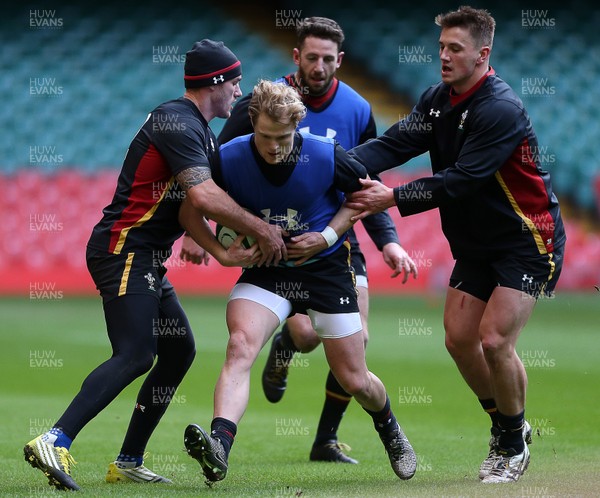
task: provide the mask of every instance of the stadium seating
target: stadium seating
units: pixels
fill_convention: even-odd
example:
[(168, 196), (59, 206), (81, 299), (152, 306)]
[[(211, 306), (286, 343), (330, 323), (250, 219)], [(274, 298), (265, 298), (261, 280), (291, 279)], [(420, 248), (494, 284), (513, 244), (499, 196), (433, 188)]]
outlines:
[[(59, 167), (78, 167), (91, 172), (99, 168), (116, 168), (143, 115), (159, 102), (181, 95), (182, 56), (194, 40), (204, 37), (226, 40), (244, 62), (243, 90), (248, 91), (258, 78), (281, 76), (290, 68), (286, 55), (214, 3), (185, 1), (167, 9), (158, 2), (126, 3), (112, 1), (95, 4), (93, 9), (76, 2), (59, 2), (52, 13), (63, 22), (59, 29), (26, 29), (32, 9), (13, 5), (7, 8), (6, 39), (0, 85), (11, 105), (2, 107), (0, 117), (9, 129), (19, 132), (0, 137), (0, 171), (7, 173), (32, 165), (28, 152), (32, 146), (53, 146), (62, 157), (61, 164), (34, 164), (35, 169), (52, 171)], [(534, 122), (546, 160), (544, 164), (555, 176), (555, 191), (589, 210), (599, 203), (592, 184), (600, 174), (600, 154), (596, 145), (599, 134), (600, 90), (594, 79), (600, 71), (600, 50), (591, 49), (597, 45), (595, 33), (600, 13), (586, 8), (584, 0), (577, 0), (570, 9), (555, 1), (546, 2), (542, 10), (526, 9), (515, 0), (489, 3), (488, 7), (499, 21), (492, 61), (499, 75), (520, 92)], [(414, 103), (423, 89), (438, 81), (437, 40), (438, 29), (432, 21), (436, 13), (455, 7), (454, 2), (423, 0), (416, 7), (391, 7), (384, 0), (373, 0), (367, 10), (362, 2), (335, 0), (328, 2), (304, 2), (301, 15), (328, 15), (336, 18), (347, 32), (346, 52), (375, 76), (385, 80)], [(532, 12), (552, 24), (545, 29), (528, 29), (523, 26), (523, 12)], [(153, 50), (176, 49), (180, 62), (161, 63), (153, 59)], [(43, 79), (54, 82), (45, 86), (61, 93), (52, 97), (31, 95)], [(402, 51), (416, 51), (420, 58), (402, 59)], [(286, 1), (276, 4), (298, 10), (296, 4)], [(217, 133), (222, 126), (222, 120), (212, 122)], [(551, 93), (544, 96), (530, 94), (536, 90)]]
[[(92, 228), (100, 218), (102, 209), (112, 198), (117, 172), (113, 170), (105, 170), (93, 174), (75, 169), (64, 169), (57, 173), (46, 175), (24, 168), (10, 177), (0, 175), (0, 208), (3, 213), (11, 213), (0, 227), (0, 269), (4, 277), (0, 280), (0, 294), (26, 293), (29, 282), (52, 281), (66, 293), (92, 293), (94, 288), (85, 267), (85, 247)], [(445, 288), (453, 263), (447, 243), (442, 233), (438, 214), (436, 210), (401, 219), (396, 209), (389, 210), (397, 226), (401, 242), (419, 267), (419, 279), (403, 286), (396, 280), (390, 279), (390, 270), (360, 224), (356, 228), (362, 247), (369, 262), (370, 285), (375, 293), (424, 292), (438, 292)], [(591, 289), (600, 283), (600, 276), (596, 270), (600, 265), (600, 236), (582, 228), (581, 224), (567, 219), (569, 242), (565, 260), (565, 268), (559, 284), (560, 289)], [(182, 263), (177, 257), (178, 242), (172, 257), (167, 264), (170, 278), (181, 292), (228, 292), (239, 271), (235, 269), (225, 269), (214, 263), (205, 268)], [(390, 173), (383, 174), (383, 180), (391, 185), (414, 179), (416, 175)]]
[[(84, 250), (89, 233), (112, 194), (116, 174), (126, 150), (146, 114), (160, 102), (182, 95), (183, 56), (194, 41), (204, 38), (224, 39), (243, 62), (242, 91), (247, 92), (260, 77), (274, 78), (290, 71), (289, 48), (277, 47), (213, 2), (185, 0), (169, 7), (157, 2), (107, 1), (91, 5), (73, 1), (59, 2), (41, 15), (63, 22), (56, 30), (30, 27), (31, 8), (15, 3), (4, 7), (3, 57), (0, 61), (0, 87), (7, 102), (0, 109), (4, 130), (0, 137), (0, 204), (6, 216), (0, 230), (0, 265), (6, 277), (0, 284), (0, 294), (45, 271), (69, 273), (73, 288), (91, 288), (85, 269)], [(516, 0), (506, 0), (498, 10), (488, 6), (499, 22), (493, 61), (499, 74), (519, 91), (523, 77), (546, 78), (554, 96), (523, 98), (538, 131), (544, 166), (552, 171), (556, 192), (588, 209), (600, 200), (600, 159), (596, 140), (600, 134), (600, 90), (594, 79), (600, 72), (600, 51), (595, 38), (600, 12), (589, 12), (582, 0), (576, 0), (568, 14), (563, 5), (552, 1), (544, 8), (557, 19), (554, 29), (529, 31), (520, 26), (521, 8)], [(453, 3), (422, 0), (417, 7), (391, 7), (383, 0), (372, 0), (367, 11), (360, 0), (334, 0), (303, 3), (301, 15), (324, 15), (336, 18), (347, 32), (346, 53), (375, 78), (383, 79), (414, 103), (421, 91), (438, 80), (436, 12), (457, 7)], [(434, 212), (397, 221), (403, 243), (434, 270), (424, 269), (417, 288), (436, 289), (444, 286), (451, 261)], [(584, 257), (579, 269), (563, 274), (563, 284), (569, 288), (587, 287), (598, 276), (584, 270), (592, 264), (600, 268), (598, 237), (569, 222), (570, 241)], [(388, 278), (389, 271), (376, 254), (369, 256), (371, 275), (379, 289), (396, 291), (399, 285)], [(400, 51), (416, 49), (425, 57), (418, 64), (401, 63)], [(153, 55), (160, 50), (172, 51), (173, 59), (162, 62)], [(55, 224), (54, 230), (35, 230), (41, 219)], [(428, 166), (427, 155), (410, 162), (419, 169)], [(218, 135), (224, 121), (215, 119), (210, 125)], [(184, 280), (184, 288), (192, 290), (193, 284)], [(362, 233), (369, 251), (376, 252)], [(172, 273), (184, 274), (175, 266)], [(298, 9), (291, 1), (288, 8)]]
[[(163, 101), (183, 94), (183, 57), (194, 41), (204, 38), (224, 39), (242, 61), (254, 60), (254, 64), (244, 64), (244, 79), (242, 87), (247, 92), (260, 76), (271, 77), (285, 73), (289, 62), (259, 37), (248, 32), (240, 21), (229, 18), (208, 2), (183, 2), (180, 7), (166, 9), (157, 2), (138, 4), (132, 1), (124, 12), (122, 2), (99, 3), (92, 9), (79, 3), (58, 2), (52, 16), (63, 20), (61, 29), (26, 29), (30, 8), (13, 6), (7, 13), (14, 18), (6, 24), (6, 41), (3, 60), (10, 64), (0, 77), (0, 87), (10, 104), (0, 109), (0, 118), (14, 134), (4, 134), (0, 141), (0, 172), (11, 173), (24, 166), (50, 172), (60, 167), (78, 167), (91, 172), (99, 168), (116, 168), (120, 165), (124, 152), (147, 112)], [(30, 147), (46, 145), (62, 156), (61, 164), (31, 163), (29, 155)], [(173, 56), (163, 62), (154, 55), (157, 50), (171, 51)], [(222, 120), (214, 120), (214, 131), (219, 132)]]

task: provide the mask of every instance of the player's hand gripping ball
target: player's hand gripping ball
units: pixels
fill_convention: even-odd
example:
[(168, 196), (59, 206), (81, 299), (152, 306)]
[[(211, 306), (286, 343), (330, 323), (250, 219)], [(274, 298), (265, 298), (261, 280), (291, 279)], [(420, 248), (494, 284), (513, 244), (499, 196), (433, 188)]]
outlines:
[[(239, 235), (236, 231), (230, 228), (217, 224), (215, 232), (216, 237), (219, 242), (225, 249), (229, 248)], [(254, 237), (249, 236), (245, 236), (242, 242), (242, 246), (247, 249), (251, 247), (256, 241)]]

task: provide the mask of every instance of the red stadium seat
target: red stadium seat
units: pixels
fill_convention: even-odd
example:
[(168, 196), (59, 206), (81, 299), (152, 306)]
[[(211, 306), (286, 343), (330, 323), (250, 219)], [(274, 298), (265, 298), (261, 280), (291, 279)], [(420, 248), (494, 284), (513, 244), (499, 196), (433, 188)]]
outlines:
[[(6, 214), (0, 229), (0, 266), (4, 274), (0, 282), (0, 295), (26, 292), (28, 283), (44, 276), (73, 293), (95, 293), (85, 265), (85, 247), (92, 228), (100, 220), (103, 207), (111, 201), (118, 172), (110, 170), (88, 174), (73, 169), (50, 175), (28, 168), (11, 175), (0, 175), (0, 205)], [(441, 230), (438, 212), (434, 210), (401, 219), (397, 210), (391, 208), (390, 212), (396, 224), (402, 245), (416, 262), (419, 270), (419, 278), (404, 285), (397, 279), (390, 279), (391, 272), (360, 223), (356, 225), (356, 230), (368, 263), (370, 287), (373, 293), (429, 292), (445, 289), (453, 263), (449, 248)], [(600, 234), (592, 232), (576, 220), (567, 218), (565, 222), (568, 239), (564, 266), (558, 288), (568, 290), (593, 290), (595, 285), (600, 285)], [(177, 241), (172, 259), (167, 265), (171, 279), (182, 292), (227, 292), (239, 274), (239, 270), (222, 268), (214, 261), (206, 268), (180, 262), (177, 256), (179, 245)], [(407, 181), (410, 177), (388, 172), (383, 179), (389, 185)]]

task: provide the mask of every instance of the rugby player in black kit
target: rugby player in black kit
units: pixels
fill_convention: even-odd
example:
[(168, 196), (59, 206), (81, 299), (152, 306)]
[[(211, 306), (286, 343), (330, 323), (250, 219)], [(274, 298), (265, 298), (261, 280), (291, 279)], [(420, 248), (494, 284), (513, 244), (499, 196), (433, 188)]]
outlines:
[(450, 278), (444, 313), (446, 346), (464, 379), (491, 417), (492, 424), (488, 455), (480, 466), (479, 477), (484, 483), (515, 482), (526, 471), (530, 458), (527, 443), (531, 441), (531, 429), (524, 416), (527, 378), (524, 367), (515, 350), (517, 340), (532, 312), (537, 298), (552, 295), (561, 270), (566, 237), (557, 199), (552, 190), (550, 175), (540, 167), (538, 141), (520, 97), (488, 66), (496, 22), (487, 11), (461, 6), (457, 11), (437, 16), (435, 21), (441, 28), (439, 47), (442, 81), (424, 92), (408, 117), (390, 128), (382, 136), (352, 150), (349, 154), (364, 164), (370, 173), (378, 173), (399, 165), (425, 152), (430, 153), (433, 175), (392, 188), (371, 180), (363, 181), (364, 189), (351, 195), (350, 207), (364, 210), (358, 218), (396, 205), (403, 217), (439, 207), (443, 230), (456, 263)]
[(195, 356), (195, 345), (190, 325), (173, 289), (166, 277), (165, 262), (170, 255), (173, 242), (184, 233), (177, 219), (183, 197), (188, 197), (200, 217), (204, 214), (225, 225), (256, 238), (260, 248), (243, 249), (240, 242), (215, 257), (224, 265), (276, 264), (287, 255), (279, 228), (268, 224), (244, 210), (211, 180), (211, 167), (219, 158), (216, 138), (207, 123), (214, 117), (228, 118), (233, 101), (240, 96), (241, 63), (223, 43), (206, 39), (196, 43), (186, 55), (184, 80), (186, 89), (183, 97), (163, 103), (151, 112), (131, 143), (119, 176), (113, 200), (103, 211), (103, 218), (94, 228), (87, 247), (87, 265), (102, 298), (108, 334), (113, 351), (112, 356), (88, 375), (72, 402), (50, 430), (31, 441), (24, 448), (26, 461), (43, 472), (51, 485), (63, 490), (76, 490), (80, 488), (71, 475), (72, 457), (69, 450), (72, 442), (82, 429), (127, 386), (138, 377), (149, 372), (139, 392), (124, 442), (115, 461), (109, 464), (106, 482), (170, 482), (143, 465), (143, 456), (147, 443)]

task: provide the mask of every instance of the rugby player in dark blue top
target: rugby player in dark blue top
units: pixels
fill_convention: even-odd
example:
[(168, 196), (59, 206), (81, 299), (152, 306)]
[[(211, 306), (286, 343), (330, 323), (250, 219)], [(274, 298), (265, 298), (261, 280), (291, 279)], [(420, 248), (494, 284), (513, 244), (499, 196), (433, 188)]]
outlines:
[[(221, 146), (221, 172), (215, 178), (232, 197), (256, 215), (261, 215), (291, 236), (288, 246), (288, 261), (275, 266), (246, 268), (230, 294), (226, 318), (229, 334), (225, 363), (216, 385), (214, 412), (210, 434), (196, 424), (190, 424), (185, 431), (184, 441), (189, 454), (198, 460), (208, 481), (224, 480), (228, 470), (228, 456), (237, 431), (237, 426), (248, 404), (251, 368), (263, 346), (289, 315), (297, 313), (307, 315), (322, 342), (330, 368), (342, 387), (370, 414), (385, 448), (394, 472), (402, 479), (410, 479), (416, 471), (416, 456), (392, 412), (385, 388), (381, 381), (367, 369), (354, 273), (350, 264), (350, 246), (345, 234), (351, 225), (350, 216), (357, 213), (342, 207), (344, 198), (342, 193), (360, 189), (359, 178), (366, 178), (365, 169), (330, 138), (300, 133), (295, 129), (306, 111), (297, 92), (287, 85), (262, 80), (254, 89), (249, 109), (255, 132), (235, 139)], [(181, 209), (181, 222), (195, 240), (210, 239), (203, 245), (208, 249), (217, 243), (207, 224), (198, 223), (198, 217), (187, 213), (185, 201)]]
[(524, 416), (527, 379), (524, 367), (515, 349), (516, 341), (532, 312), (537, 298), (552, 295), (561, 270), (566, 237), (557, 199), (552, 190), (549, 174), (540, 167), (538, 142), (528, 115), (516, 93), (488, 66), (496, 22), (487, 11), (463, 7), (456, 11), (437, 16), (435, 21), (441, 28), (439, 43), (442, 82), (425, 91), (408, 117), (390, 128), (380, 137), (350, 152), (374, 174), (395, 167), (424, 152), (430, 153), (433, 175), (391, 188), (374, 181), (364, 181), (364, 190), (352, 195), (350, 206), (364, 210), (361, 216), (396, 205), (403, 217), (439, 207), (443, 230), (456, 262), (449, 283), (444, 314), (446, 345), (460, 372), (492, 419), (489, 454), (480, 467), (479, 477), (485, 484), (517, 481), (528, 467), (531, 429)]
[[(321, 136), (332, 137), (346, 150), (376, 137), (376, 127), (370, 104), (352, 88), (337, 78), (336, 73), (342, 62), (344, 54), (341, 50), (344, 37), (341, 27), (333, 20), (321, 17), (312, 17), (301, 20), (296, 29), (297, 42), (293, 52), (293, 60), (298, 67), (297, 71), (278, 80), (296, 89), (307, 109), (306, 115), (297, 129)], [(282, 399), (287, 385), (288, 370), (295, 352), (308, 353), (321, 343), (309, 320), (305, 315), (295, 315), (285, 322), (280, 333), (275, 334), (262, 377), (262, 386), (268, 400), (275, 403)], [(359, 463), (342, 452), (349, 446), (338, 442), (337, 432), (344, 413), (352, 397), (342, 389), (330, 371), (326, 381), (325, 401), (310, 454), (310, 460), (350, 463)], [(395, 277), (404, 271), (404, 284), (412, 272), (415, 278), (418, 270), (411, 258), (400, 245), (394, 223), (387, 212), (381, 212), (363, 219), (364, 227), (376, 246), (382, 253), (384, 260), (394, 271), (391, 277)], [(366, 262), (353, 229), (350, 233), (352, 264), (356, 272), (360, 312), (363, 323), (363, 335), (366, 344), (369, 336), (368, 325), (369, 295)], [(249, 94), (238, 101), (218, 137), (219, 143), (223, 144), (236, 137), (253, 132), (248, 114)]]
[(166, 275), (165, 261), (170, 257), (172, 243), (184, 233), (178, 221), (179, 209), (183, 199), (187, 198), (199, 217), (205, 214), (225, 225), (260, 238), (261, 257), (255, 249), (242, 249), (238, 243), (218, 256), (223, 264), (237, 265), (278, 263), (286, 252), (280, 229), (263, 221), (240, 207), (211, 179), (211, 169), (219, 160), (216, 138), (207, 124), (214, 117), (228, 118), (233, 101), (240, 96), (241, 64), (232, 52), (220, 42), (205, 39), (196, 43), (185, 56), (185, 96), (160, 105), (150, 113), (131, 143), (123, 164), (112, 201), (103, 211), (103, 217), (94, 228), (87, 247), (87, 265), (102, 298), (107, 330), (113, 351), (112, 356), (88, 375), (75, 398), (50, 431), (29, 442), (24, 449), (26, 460), (45, 474), (51, 485), (63, 490), (78, 490), (78, 486), (71, 476), (72, 458), (69, 451), (72, 442), (87, 423), (105, 408), (122, 390), (138, 377), (149, 372), (139, 392), (126, 436), (116, 461), (109, 465), (106, 482), (171, 482), (143, 466), (143, 457), (148, 440), (168, 406), (195, 356), (195, 345), (189, 322)]

